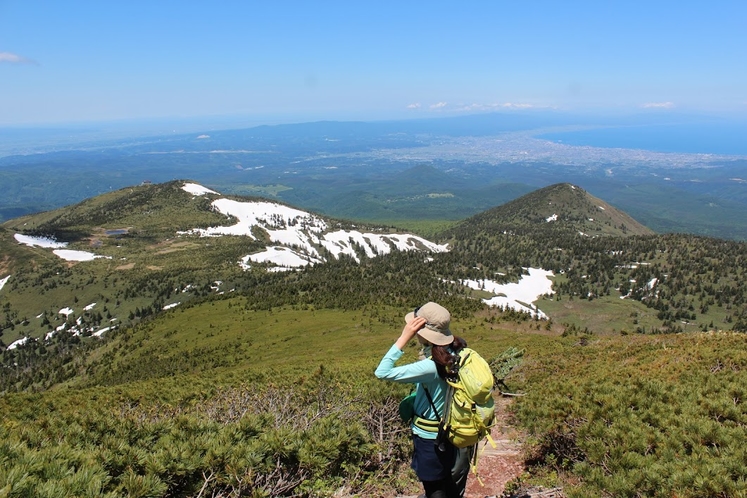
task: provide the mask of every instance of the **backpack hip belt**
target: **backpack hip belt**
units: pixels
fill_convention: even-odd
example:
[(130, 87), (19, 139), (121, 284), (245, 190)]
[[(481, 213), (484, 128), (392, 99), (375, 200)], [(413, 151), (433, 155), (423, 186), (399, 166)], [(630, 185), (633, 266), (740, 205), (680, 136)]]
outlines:
[(416, 416), (413, 423), (417, 427), (425, 431), (437, 433), (439, 429), (440, 422), (437, 420), (432, 420)]

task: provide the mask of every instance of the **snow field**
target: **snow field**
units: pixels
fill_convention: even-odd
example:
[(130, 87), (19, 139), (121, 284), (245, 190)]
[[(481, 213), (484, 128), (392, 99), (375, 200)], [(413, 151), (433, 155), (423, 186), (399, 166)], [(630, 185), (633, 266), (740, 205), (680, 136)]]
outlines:
[(552, 282), (549, 278), (555, 275), (550, 271), (534, 268), (528, 268), (529, 275), (523, 275), (518, 283), (500, 284), (490, 280), (464, 280), (460, 282), (464, 285), (475, 290), (483, 290), (497, 295), (488, 299), (482, 299), (485, 303), (491, 306), (508, 308), (518, 311), (530, 313), (532, 317), (547, 319), (547, 315), (536, 307), (527, 306), (543, 295), (555, 293), (552, 289)]
[(53, 253), (62, 259), (69, 261), (90, 261), (99, 258), (106, 258), (110, 259), (112, 257), (96, 255), (86, 251), (63, 249), (69, 244), (66, 242), (60, 242), (50, 238), (31, 236), (20, 234), (15, 234), (14, 237), (19, 243), (32, 247), (49, 248), (54, 249)]
[[(391, 252), (393, 248), (400, 251), (421, 250), (436, 252), (444, 252), (448, 250), (447, 245), (439, 245), (412, 234), (384, 234), (364, 233), (354, 230), (339, 230), (325, 233), (329, 228), (328, 224), (321, 218), (310, 213), (271, 202), (259, 201), (244, 202), (222, 198), (213, 201), (212, 205), (218, 212), (238, 219), (237, 223), (230, 226), (210, 227), (206, 229), (193, 229), (183, 233), (195, 234), (206, 237), (227, 235), (244, 236), (254, 239), (252, 232), (253, 228), (258, 227), (265, 231), (272, 242), (290, 247), (268, 247), (262, 252), (245, 256), (239, 263), (244, 270), (250, 267), (250, 261), (257, 263), (270, 263), (276, 265), (275, 272), (325, 262), (317, 249), (320, 245), (336, 258), (345, 255), (359, 261), (356, 251), (356, 246), (361, 247), (368, 257), (373, 257)], [(188, 184), (191, 191), (200, 191), (192, 184)]]

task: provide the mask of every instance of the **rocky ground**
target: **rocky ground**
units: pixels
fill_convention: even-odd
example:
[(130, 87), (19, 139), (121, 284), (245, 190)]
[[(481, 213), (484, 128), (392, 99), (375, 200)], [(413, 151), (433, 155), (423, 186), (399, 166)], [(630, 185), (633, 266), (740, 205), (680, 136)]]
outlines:
[(474, 474), (470, 474), (465, 496), (469, 498), (479, 498), (497, 496), (501, 496), (505, 489), (507, 483), (517, 478), (524, 470), (523, 459), (521, 454), (520, 435), (509, 423), (507, 409), (511, 401), (511, 398), (499, 398), (497, 401), (496, 414), (497, 419), (491, 435), (496, 445), (495, 449), (487, 442), (480, 443), (478, 461), (478, 479)]

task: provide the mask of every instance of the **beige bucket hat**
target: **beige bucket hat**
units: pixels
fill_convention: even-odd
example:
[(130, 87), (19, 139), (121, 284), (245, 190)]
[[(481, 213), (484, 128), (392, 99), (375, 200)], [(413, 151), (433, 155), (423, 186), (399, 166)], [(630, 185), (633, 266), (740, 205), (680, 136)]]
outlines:
[(450, 312), (442, 306), (433, 302), (429, 302), (409, 313), (404, 317), (407, 324), (417, 317), (426, 318), (426, 325), (416, 333), (432, 344), (443, 346), (451, 344), (454, 338), (449, 328), (450, 324)]

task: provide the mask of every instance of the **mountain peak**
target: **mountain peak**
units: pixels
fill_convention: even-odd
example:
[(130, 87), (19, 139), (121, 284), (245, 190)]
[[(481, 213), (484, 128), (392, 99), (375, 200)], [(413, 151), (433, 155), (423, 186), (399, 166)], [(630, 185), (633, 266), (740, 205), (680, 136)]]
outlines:
[(594, 236), (613, 235), (620, 236), (653, 234), (652, 230), (635, 221), (632, 217), (590, 194), (581, 187), (568, 183), (559, 183), (540, 189), (500, 206), (481, 213), (463, 222), (462, 225), (479, 228), (483, 230), (496, 231), (556, 230), (577, 232), (580, 236)]

